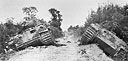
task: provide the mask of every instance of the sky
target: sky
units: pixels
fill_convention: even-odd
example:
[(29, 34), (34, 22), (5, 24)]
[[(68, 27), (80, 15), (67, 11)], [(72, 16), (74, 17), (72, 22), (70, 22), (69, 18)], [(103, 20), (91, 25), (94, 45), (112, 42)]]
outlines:
[(43, 18), (44, 20), (49, 21), (51, 16), (49, 12), (47, 11), (51, 8), (55, 8), (60, 11), (63, 16), (62, 19), (63, 19), (62, 24), (62, 26), (61, 26), (63, 30), (65, 30), (71, 25), (75, 26), (76, 25), (80, 25), (82, 26), (86, 20), (86, 19), (88, 16), (91, 10), (95, 10), (95, 12), (99, 5), (100, 7), (101, 5), (111, 3), (121, 5), (121, 6), (127, 4), (128, 2), (128, 0), (0, 0), (0, 21), (2, 22), (6, 22), (6, 18), (14, 17), (15, 18), (14, 22), (18, 22), (23, 20), (23, 18), (25, 15), (24, 13), (23, 15), (22, 8), (24, 7), (28, 7), (33, 6), (37, 8), (39, 12), (37, 13), (37, 17), (41, 19)]

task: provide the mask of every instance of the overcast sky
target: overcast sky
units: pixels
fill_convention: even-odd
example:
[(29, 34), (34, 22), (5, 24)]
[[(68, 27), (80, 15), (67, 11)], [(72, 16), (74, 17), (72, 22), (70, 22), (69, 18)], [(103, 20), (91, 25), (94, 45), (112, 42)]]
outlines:
[(41, 19), (42, 18), (47, 21), (51, 20), (50, 19), (50, 15), (51, 16), (49, 12), (48, 13), (48, 9), (53, 8), (55, 8), (60, 11), (63, 16), (62, 18), (63, 18), (62, 26), (61, 26), (64, 30), (70, 26), (71, 25), (83, 25), (86, 20), (86, 18), (91, 10), (96, 10), (98, 6), (102, 5), (103, 4), (108, 4), (108, 2), (115, 3), (113, 4), (126, 5), (124, 4), (128, 3), (128, 0), (0, 0), (0, 21), (5, 22), (5, 19), (10, 17), (14, 17), (15, 19), (15, 21), (21, 21), (23, 19), (24, 15), (22, 12), (22, 8), (24, 7), (28, 7), (33, 6), (37, 7), (38, 11), (39, 11), (37, 16)]

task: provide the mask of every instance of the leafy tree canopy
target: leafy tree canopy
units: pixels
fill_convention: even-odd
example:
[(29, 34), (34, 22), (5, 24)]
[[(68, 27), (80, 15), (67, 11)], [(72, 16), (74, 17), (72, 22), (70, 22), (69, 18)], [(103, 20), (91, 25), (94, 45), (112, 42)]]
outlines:
[(51, 8), (50, 10), (49, 8), (49, 12), (50, 12), (52, 16), (51, 21), (49, 21), (50, 25), (55, 27), (59, 29), (61, 31), (62, 31), (61, 26), (60, 28), (61, 24), (62, 18), (61, 20), (62, 14), (61, 16), (60, 11), (56, 10), (55, 8)]
[(38, 11), (36, 7), (25, 7), (21, 9), (24, 11), (22, 12), (31, 17), (34, 17)]

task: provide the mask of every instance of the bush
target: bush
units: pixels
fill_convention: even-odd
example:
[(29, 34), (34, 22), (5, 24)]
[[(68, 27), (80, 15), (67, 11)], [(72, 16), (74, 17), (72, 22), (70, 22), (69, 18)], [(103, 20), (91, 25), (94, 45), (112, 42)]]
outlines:
[(75, 26), (70, 26), (68, 29), (69, 32), (73, 32), (71, 33), (76, 37), (81, 37), (84, 31), (85, 27), (77, 25)]
[(58, 28), (51, 26), (49, 28), (54, 38), (59, 38), (63, 36), (63, 32), (58, 29)]
[(0, 52), (3, 53), (4, 53), (3, 49), (4, 49), (6, 45), (5, 41), (6, 43), (9, 39), (9, 38), (13, 36), (17, 33), (22, 29), (22, 26), (19, 24), (14, 24), (12, 20), (8, 20), (7, 22), (3, 24), (1, 22), (0, 27), (0, 41), (1, 45), (0, 43), (0, 49), (1, 51)]
[(118, 5), (110, 4), (106, 5), (103, 6), (99, 7), (98, 7), (97, 11), (91, 11), (91, 14), (88, 16), (87, 21), (85, 24), (85, 27), (88, 27), (86, 26), (92, 23), (95, 23), (102, 24), (100, 25), (112, 32), (115, 32), (118, 37), (122, 39), (126, 42), (128, 42), (127, 39), (128, 39), (127, 35), (128, 36), (127, 30), (128, 32), (128, 27), (127, 22), (128, 24), (127, 18), (128, 20), (128, 13), (127, 15), (128, 11), (128, 5), (126, 5), (122, 7)]

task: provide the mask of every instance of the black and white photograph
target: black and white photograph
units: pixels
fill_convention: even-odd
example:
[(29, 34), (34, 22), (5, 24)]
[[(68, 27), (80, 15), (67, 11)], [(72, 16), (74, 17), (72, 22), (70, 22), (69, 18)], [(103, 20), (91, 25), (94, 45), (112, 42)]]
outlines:
[(128, 61), (128, 0), (0, 0), (0, 61)]

